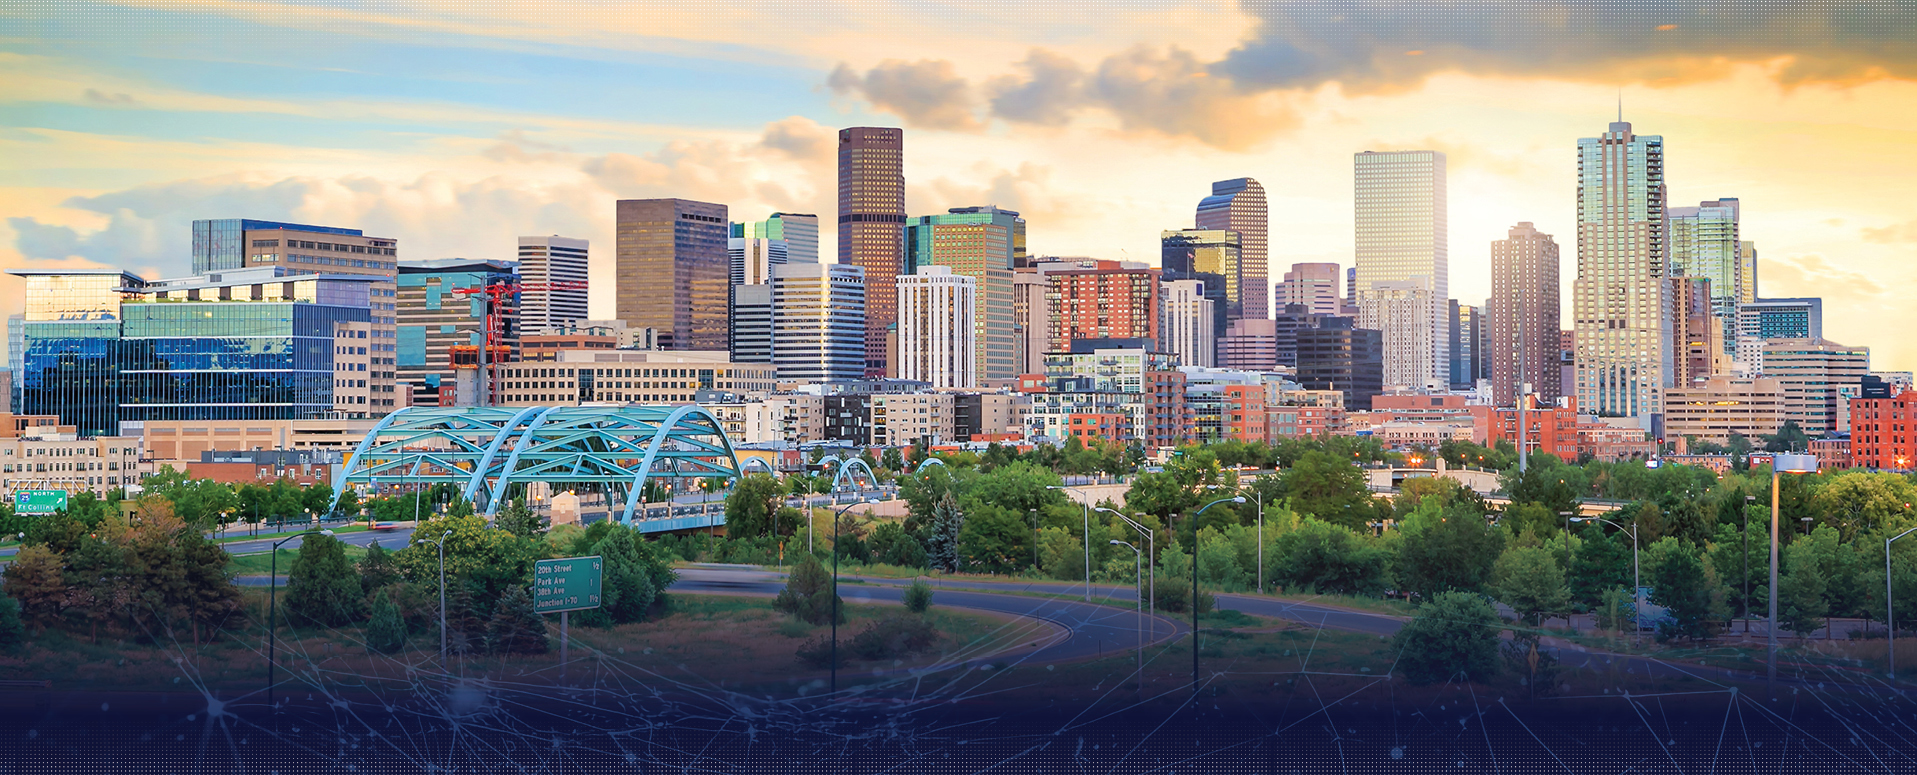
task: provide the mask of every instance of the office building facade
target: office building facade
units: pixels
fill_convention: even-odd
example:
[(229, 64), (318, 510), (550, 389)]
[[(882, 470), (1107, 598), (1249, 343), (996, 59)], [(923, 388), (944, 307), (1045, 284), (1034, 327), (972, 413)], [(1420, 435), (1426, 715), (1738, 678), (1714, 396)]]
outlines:
[(899, 307), (897, 368), (900, 379), (923, 381), (937, 388), (970, 388), (978, 385), (978, 359), (976, 315), (977, 311), (978, 279), (952, 272), (948, 266), (921, 267), (916, 274), (898, 276)]
[(865, 373), (864, 341), (866, 305), (864, 271), (856, 265), (842, 264), (789, 264), (774, 268), (772, 276), (773, 321), (773, 362), (780, 380), (859, 380)]
[(1382, 331), (1352, 327), (1349, 318), (1326, 318), (1318, 328), (1302, 329), (1297, 332), (1297, 382), (1307, 390), (1337, 390), (1344, 395), (1343, 405), (1347, 411), (1369, 411), (1373, 398), (1383, 392), (1383, 348)]
[[(486, 340), (484, 332), (490, 300), (486, 293), (461, 293), (457, 291), (478, 291), (490, 285), (518, 283), (517, 266), (508, 261), (452, 259), (401, 262), (399, 269), (397, 371), (400, 382), (411, 389), (413, 404), (437, 405), (443, 388), (452, 387), (457, 370), (452, 353), (456, 346), (468, 347), (477, 368), (478, 347)], [(491, 349), (487, 354), (490, 370), (517, 350), (520, 329), (518, 313), (519, 293), (503, 297), (505, 308), (498, 311)]]
[(909, 273), (904, 254), (904, 232), (906, 221), (902, 128), (854, 127), (839, 131), (838, 158), (838, 263), (860, 267), (865, 279), (866, 311), (864, 341), (864, 374), (878, 378), (886, 375), (886, 338), (888, 329), (896, 322), (895, 277)]
[(1274, 310), (1283, 310), (1290, 304), (1301, 304), (1306, 306), (1307, 312), (1323, 315), (1339, 315), (1342, 307), (1340, 296), (1340, 266), (1335, 263), (1293, 263), (1276, 289)]
[(1246, 177), (1212, 183), (1212, 195), (1201, 200), (1197, 208), (1195, 224), (1198, 230), (1229, 231), (1239, 235), (1240, 259), (1235, 265), (1235, 273), (1226, 279), (1231, 302), (1223, 311), (1225, 320), (1244, 318), (1261, 319), (1270, 317), (1268, 270), (1269, 213), (1264, 189), (1256, 180)]
[(524, 287), (519, 295), (520, 306), (518, 314), (522, 328), (528, 331), (567, 327), (588, 318), (589, 240), (554, 236), (541, 237), (518, 237), (518, 277)]
[(1574, 286), (1574, 318), (1576, 322), (1576, 403), (1586, 411), (1605, 416), (1635, 417), (1660, 411), (1663, 390), (1671, 384), (1674, 369), (1669, 288), (1668, 219), (1662, 137), (1635, 134), (1629, 122), (1613, 122), (1602, 136), (1578, 140), (1579, 158), (1577, 276)]
[(1070, 352), (1074, 341), (1088, 339), (1142, 339), (1156, 341), (1160, 338), (1161, 271), (1141, 263), (1098, 260), (1040, 263), (1046, 282), (1046, 293), (1048, 352)]
[(1531, 222), (1520, 222), (1509, 230), (1507, 238), (1491, 243), (1492, 275), (1490, 330), (1493, 399), (1498, 406), (1515, 406), (1521, 384), (1528, 384), (1540, 403), (1552, 403), (1561, 395), (1560, 346), (1560, 269), (1559, 248), (1550, 235), (1538, 231)]
[(1214, 338), (1222, 338), (1230, 321), (1253, 317), (1245, 313), (1245, 289), (1240, 279), (1245, 276), (1242, 235), (1235, 231), (1216, 229), (1186, 229), (1161, 232), (1161, 264), (1163, 281), (1197, 280), (1203, 284), (1207, 297), (1214, 302)]
[(1459, 303), (1454, 299), (1449, 301), (1449, 318), (1448, 347), (1450, 354), (1450, 386), (1453, 391), (1472, 391), (1480, 379), (1489, 379), (1489, 372), (1481, 370), (1483, 342), (1486, 336), (1487, 317), (1482, 307)]
[(1360, 327), (1382, 331), (1386, 355), (1385, 384), (1410, 388), (1443, 389), (1449, 385), (1448, 324), (1448, 227), (1447, 162), (1444, 153), (1433, 151), (1363, 152), (1354, 155), (1356, 296)]
[(1203, 282), (1194, 280), (1163, 282), (1160, 289), (1162, 314), (1159, 329), (1160, 350), (1175, 354), (1181, 365), (1207, 367), (1215, 365), (1217, 344), (1214, 338), (1214, 303), (1204, 295)]
[[(1670, 207), (1669, 243), (1671, 275), (1679, 277), (1695, 277), (1708, 279), (1712, 294), (1711, 311), (1719, 320), (1719, 330), (1735, 331), (1738, 320), (1738, 309), (1744, 296), (1745, 270), (1739, 233), (1740, 207), (1736, 198), (1722, 198), (1717, 200), (1701, 202), (1697, 207)], [(1726, 354), (1734, 352), (1734, 340), (1723, 340), (1718, 343)]]
[(619, 200), (616, 204), (615, 286), (616, 316), (634, 328), (655, 328), (660, 348), (670, 350), (725, 350), (729, 332), (726, 319), (729, 292), (728, 211), (725, 205), (678, 199)]
[(731, 224), (729, 237), (735, 239), (745, 238), (781, 241), (787, 245), (789, 261), (801, 263), (818, 263), (819, 225), (818, 216), (813, 214), (773, 213), (767, 220)]
[(1846, 346), (1820, 338), (1767, 339), (1764, 349), (1764, 377), (1775, 379), (1783, 385), (1786, 398), (1786, 419), (1796, 422), (1804, 432), (1814, 438), (1833, 433), (1849, 433), (1849, 398), (1859, 396), (1865, 375), (1870, 371), (1870, 348)]
[(1013, 303), (1013, 267), (1015, 240), (1022, 239), (1023, 221), (1015, 213), (989, 208), (957, 208), (951, 213), (913, 218), (906, 228), (906, 252), (910, 274), (934, 266), (948, 267), (955, 274), (973, 278), (977, 284), (973, 342), (977, 351), (978, 375), (981, 379), (1011, 379), (1018, 374)]

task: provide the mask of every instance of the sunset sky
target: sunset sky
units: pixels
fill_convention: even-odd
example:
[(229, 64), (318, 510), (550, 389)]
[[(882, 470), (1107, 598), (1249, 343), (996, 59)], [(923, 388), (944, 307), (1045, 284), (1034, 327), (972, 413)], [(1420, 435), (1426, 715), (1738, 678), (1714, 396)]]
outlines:
[[(1619, 108), (1638, 133), (1664, 136), (1671, 204), (1740, 197), (1746, 238), (1758, 243), (1762, 296), (1823, 296), (1827, 338), (1872, 348), (1876, 369), (1917, 369), (1917, 312), (1909, 295), (1917, 267), (1917, 0), (1851, 3), (1301, 2), (589, 2), (69, 2), (0, 1), (0, 267), (124, 267), (151, 278), (187, 273), (192, 218), (247, 217), (353, 227), (400, 240), (401, 258), (513, 258), (515, 235), (564, 234), (594, 241), (594, 316), (611, 317), (611, 232), (615, 198), (681, 197), (729, 204), (733, 220), (758, 220), (777, 210), (834, 216), (833, 131), (851, 125), (905, 126), (909, 212), (928, 215), (959, 205), (998, 204), (1026, 215), (1033, 253), (1153, 261), (1160, 229), (1188, 227), (1210, 181), (1251, 175), (1269, 191), (1273, 280), (1293, 261), (1352, 262), (1352, 154), (1361, 150), (1438, 149), (1450, 155), (1450, 289), (1462, 303), (1482, 303), (1490, 288), (1488, 243), (1528, 220), (1564, 245), (1564, 317), (1571, 317), (1576, 139), (1602, 133)], [(19, 311), (20, 284), (0, 281), (0, 310)]]

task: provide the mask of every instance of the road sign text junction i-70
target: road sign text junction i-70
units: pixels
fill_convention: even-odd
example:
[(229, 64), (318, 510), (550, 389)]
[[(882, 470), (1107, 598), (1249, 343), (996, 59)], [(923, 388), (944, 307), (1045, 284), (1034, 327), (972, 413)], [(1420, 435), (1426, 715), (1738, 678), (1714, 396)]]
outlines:
[(536, 613), (551, 613), (598, 608), (601, 604), (603, 569), (602, 557), (589, 556), (536, 561), (534, 572), (533, 598)]

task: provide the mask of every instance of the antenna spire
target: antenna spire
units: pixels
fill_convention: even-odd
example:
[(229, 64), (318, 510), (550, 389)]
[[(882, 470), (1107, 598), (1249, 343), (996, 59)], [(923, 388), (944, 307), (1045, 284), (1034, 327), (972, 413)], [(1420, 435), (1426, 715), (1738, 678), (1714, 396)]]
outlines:
[(1622, 107), (1621, 88), (1619, 88), (1617, 100), (1618, 110), (1618, 121), (1622, 124)]

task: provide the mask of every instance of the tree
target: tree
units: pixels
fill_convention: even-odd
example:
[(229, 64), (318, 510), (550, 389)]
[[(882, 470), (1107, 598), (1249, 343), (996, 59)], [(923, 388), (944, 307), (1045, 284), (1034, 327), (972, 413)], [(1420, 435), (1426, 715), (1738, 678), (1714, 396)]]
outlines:
[(1795, 420), (1786, 420), (1782, 427), (1775, 434), (1766, 434), (1761, 436), (1764, 442), (1764, 450), (1772, 452), (1787, 452), (1807, 449), (1810, 440), (1807, 433), (1801, 428)]
[(775, 599), (773, 604), (775, 609), (791, 614), (803, 621), (816, 625), (831, 623), (835, 598), (839, 600), (839, 623), (845, 622), (844, 605), (837, 595), (831, 575), (814, 556), (805, 555), (788, 576), (788, 583)]
[(523, 498), (515, 498), (497, 514), (495, 523), (498, 528), (525, 539), (536, 539), (542, 529), (547, 527), (548, 519), (537, 514), (527, 506)]
[(1299, 591), (1353, 595), (1374, 595), (1382, 592), (1387, 584), (1387, 557), (1384, 551), (1349, 529), (1320, 520), (1307, 518), (1295, 528), (1276, 536), (1266, 562), (1267, 572), (1277, 584)]
[(1835, 526), (1842, 541), (1849, 542), (1862, 532), (1893, 528), (1901, 530), (1917, 522), (1917, 488), (1905, 477), (1890, 473), (1849, 472), (1835, 477), (1818, 488), (1811, 499), (1811, 509), (1820, 524)]
[(1568, 608), (1569, 597), (1563, 572), (1551, 552), (1541, 547), (1510, 548), (1501, 554), (1493, 567), (1489, 589), (1495, 598), (1516, 611), (1524, 624), (1532, 628), (1540, 627), (1544, 618)]
[(544, 617), (536, 612), (533, 600), (525, 588), (509, 587), (500, 598), (488, 626), (488, 637), (492, 650), (497, 653), (516, 654), (540, 654), (548, 651), (550, 644)]
[(423, 521), (413, 534), (411, 544), (394, 554), (394, 560), (405, 579), (437, 587), (439, 575), (439, 549), (428, 540), (445, 534), (445, 574), (448, 579), (464, 579), (480, 585), (476, 593), (482, 600), (496, 600), (509, 586), (530, 587), (533, 561), (544, 558), (548, 546), (503, 530), (488, 529), (484, 519), (474, 516), (449, 516)]
[(959, 571), (960, 560), (959, 545), (966, 517), (960, 511), (956, 500), (948, 490), (932, 514), (926, 549), (932, 568), (950, 573)]
[(1652, 579), (1652, 600), (1669, 609), (1670, 621), (1659, 624), (1658, 638), (1663, 641), (1681, 637), (1697, 642), (1715, 637), (1721, 622), (1729, 617), (1723, 592), (1714, 572), (1706, 564), (1695, 547), (1671, 541), (1645, 553), (1650, 556), (1647, 570)]
[(1461, 677), (1467, 680), (1483, 680), (1497, 673), (1499, 618), (1494, 607), (1480, 595), (1455, 591), (1436, 594), (1397, 635), (1394, 643), (1399, 651), (1397, 666), (1413, 685), (1424, 685)]
[(880, 459), (880, 465), (883, 469), (895, 472), (903, 472), (905, 463), (899, 447), (886, 447)]
[(729, 537), (748, 538), (773, 534), (773, 518), (780, 508), (781, 484), (773, 477), (763, 473), (749, 475), (740, 480), (727, 497), (725, 503), (727, 533)]
[(593, 547), (602, 560), (602, 604), (600, 610), (614, 623), (628, 623), (644, 621), (662, 590), (668, 587), (677, 576), (670, 567), (653, 553), (650, 546), (638, 538), (637, 531), (625, 526), (616, 526)]
[(1364, 472), (1349, 461), (1314, 451), (1305, 454), (1282, 475), (1285, 492), (1291, 499), (1291, 508), (1300, 514), (1356, 530), (1362, 528), (1372, 515), (1371, 498)]
[(306, 622), (325, 627), (341, 627), (358, 620), (365, 612), (365, 595), (359, 574), (345, 555), (343, 542), (331, 536), (315, 534), (303, 537), (297, 557), (288, 572), (285, 600), (289, 621)]
[(110, 519), (95, 530), (117, 544), (121, 589), (111, 591), (137, 622), (155, 634), (176, 624), (190, 624), (195, 644), (239, 609), (240, 592), (232, 583), (227, 571), (228, 555), (219, 546), (206, 539), (200, 530), (185, 524), (172, 514), (171, 504), (156, 496), (147, 496), (133, 505), (132, 527), (123, 529)]
[(408, 633), (407, 626), (392, 598), (392, 590), (378, 589), (372, 596), (371, 617), (366, 632), (366, 641), (369, 650), (376, 653), (391, 654), (398, 653), (404, 649)]
[(1800, 639), (1824, 626), (1825, 616), (1830, 610), (1827, 600), (1828, 582), (1808, 541), (1801, 541), (1784, 548), (1783, 558), (1787, 571), (1780, 580), (1778, 604), (1781, 627), (1798, 634)]
[(1401, 588), (1428, 600), (1443, 591), (1478, 592), (1490, 578), (1491, 567), (1503, 550), (1503, 534), (1467, 509), (1455, 507), (1440, 511), (1435, 504), (1424, 504), (1401, 525), (1396, 572)]
[(1032, 554), (1031, 546), (1032, 536), (1024, 515), (999, 506), (972, 504), (957, 539), (960, 569), (970, 572), (978, 572), (1012, 574), (1029, 565)]
[(923, 545), (897, 522), (885, 521), (875, 527), (868, 542), (872, 561), (902, 567), (921, 568), (926, 566), (927, 556)]
[(63, 574), (63, 556), (42, 545), (28, 545), (21, 549), (7, 568), (0, 586), (6, 597), (18, 601), (24, 621), (37, 629), (42, 629), (58, 620), (67, 600), (67, 586)]
[(449, 578), (445, 615), (448, 649), (452, 654), (465, 655), (476, 654), (484, 649), (487, 633), (487, 620), (476, 607), (472, 586)]
[(1055, 527), (1046, 527), (1041, 530), (1038, 538), (1039, 548), (1039, 566), (1052, 578), (1062, 580), (1083, 579), (1083, 544), (1066, 529)]
[(921, 579), (915, 579), (913, 583), (906, 588), (903, 599), (905, 607), (912, 612), (922, 614), (929, 610), (932, 603), (933, 592), (931, 587)]
[(391, 554), (384, 549), (378, 541), (373, 541), (369, 546), (366, 554), (359, 563), (360, 580), (362, 592), (368, 596), (402, 580), (402, 576)]
[(1602, 523), (1587, 523), (1580, 535), (1581, 541), (1577, 551), (1571, 556), (1570, 591), (1573, 604), (1588, 610), (1594, 610), (1605, 591), (1619, 587), (1628, 587), (1633, 584), (1632, 567), (1632, 548), (1629, 535), (1621, 533), (1613, 534), (1606, 531)]

